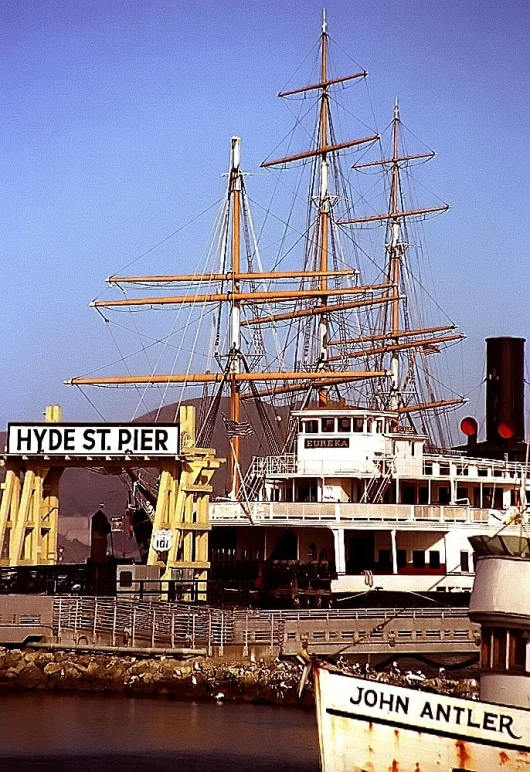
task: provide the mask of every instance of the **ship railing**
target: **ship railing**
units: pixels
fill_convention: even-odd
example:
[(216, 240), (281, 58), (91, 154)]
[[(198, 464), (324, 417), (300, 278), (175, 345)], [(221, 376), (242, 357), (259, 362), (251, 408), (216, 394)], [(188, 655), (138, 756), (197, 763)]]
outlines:
[[(365, 475), (383, 474), (392, 469), (393, 455), (379, 455), (363, 467), (357, 459), (328, 460), (324, 459), (298, 459), (294, 453), (274, 456), (253, 457), (247, 475), (248, 479), (292, 475), (331, 475), (335, 476), (356, 474)], [(524, 472), (524, 464), (515, 462), (465, 457), (454, 451), (454, 454), (444, 453), (426, 453), (423, 457), (423, 475), (427, 477), (448, 477), (452, 476), (489, 479), (493, 478), (520, 479)], [(434, 474), (435, 464), (447, 471)]]
[[(432, 453), (425, 453), (423, 457), (423, 475), (430, 477), (447, 477), (454, 476), (475, 478), (479, 477), (485, 480), (489, 478), (501, 479), (506, 478), (511, 479), (516, 478), (521, 480), (525, 473), (525, 465), (518, 462), (505, 461), (490, 459), (482, 459), (458, 455), (451, 455), (445, 452), (440, 454)], [(434, 464), (440, 467), (438, 474), (434, 474)], [(447, 470), (442, 473), (441, 469)]]
[(261, 501), (243, 505), (237, 502), (211, 502), (210, 507), (210, 518), (213, 523), (242, 521), (249, 524), (248, 509), (251, 514), (253, 523), (266, 522), (338, 522), (359, 521), (399, 522), (416, 523), (428, 528), (430, 524), (447, 523), (488, 524), (491, 510), (466, 506), (413, 505), (399, 504), (366, 504), (343, 502), (273, 502)]
[(278, 475), (293, 474), (297, 473), (297, 466), (295, 454), (284, 454), (277, 456), (253, 457), (251, 464), (247, 473), (247, 477), (262, 477)]
[(394, 458), (390, 455), (378, 455), (363, 465), (358, 459), (327, 460), (323, 459), (298, 459), (293, 453), (276, 456), (253, 457), (252, 461), (246, 476), (248, 479), (259, 478), (263, 479), (268, 477), (296, 475), (340, 476), (342, 474), (349, 475), (356, 474), (367, 476), (386, 474), (391, 471)]
[[(275, 610), (274, 613), (279, 619), (303, 621), (307, 619), (324, 620), (338, 619), (342, 620), (353, 619), (373, 619), (392, 620), (398, 617), (412, 619), (434, 618), (439, 619), (451, 618), (468, 619), (468, 607), (448, 607), (442, 608), (438, 607), (416, 608), (405, 609), (401, 608), (387, 608), (375, 607), (373, 608), (341, 608), (319, 609), (287, 609)], [(252, 616), (267, 616), (272, 612), (265, 610), (252, 610)], [(246, 610), (234, 610), (235, 617), (240, 618), (246, 615)]]

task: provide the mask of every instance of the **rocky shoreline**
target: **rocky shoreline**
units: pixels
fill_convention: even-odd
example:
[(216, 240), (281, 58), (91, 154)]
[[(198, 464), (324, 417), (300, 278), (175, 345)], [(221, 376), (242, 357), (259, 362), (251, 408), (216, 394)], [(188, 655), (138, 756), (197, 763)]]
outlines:
[[(266, 661), (221, 662), (204, 657), (181, 659), (165, 656), (143, 658), (134, 656), (96, 653), (78, 653), (65, 650), (0, 649), (0, 690), (44, 690), (109, 692), (135, 696), (146, 695), (162, 695), (180, 699), (206, 700), (220, 702), (248, 702), (252, 703), (309, 706), (314, 704), (312, 685), (308, 683), (300, 700), (297, 693), (304, 668), (303, 658)], [(467, 697), (477, 697), (477, 684), (473, 679), (449, 680), (441, 670), (437, 678), (427, 678), (419, 672), (402, 674), (395, 667), (381, 672), (345, 660), (339, 663), (342, 670), (373, 680), (416, 687), (428, 691)]]

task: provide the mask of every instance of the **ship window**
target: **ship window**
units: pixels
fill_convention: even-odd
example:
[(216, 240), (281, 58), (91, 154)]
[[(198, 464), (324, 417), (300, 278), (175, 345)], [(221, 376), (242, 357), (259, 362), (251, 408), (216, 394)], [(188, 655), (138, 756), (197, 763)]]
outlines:
[(402, 568), (406, 567), (407, 563), (407, 551), (404, 549), (398, 549), (397, 552), (397, 564), (398, 568)]
[(525, 672), (526, 666), (526, 655), (527, 641), (522, 630), (510, 630), (509, 635), (510, 640), (509, 649), (509, 669), (513, 671)]
[(444, 505), (449, 504), (450, 500), (450, 488), (446, 487), (440, 487), (438, 490), (438, 504)]
[(303, 424), (305, 433), (318, 433), (318, 420), (314, 419), (316, 420), (312, 420), (304, 421)]
[(133, 584), (133, 575), (132, 571), (122, 571), (120, 574), (120, 587), (127, 588), (131, 588)]
[(381, 420), (377, 420), (376, 423), (376, 433), (383, 433), (383, 421)]
[(281, 500), (280, 495), (280, 489), (278, 488), (272, 488), (270, 491), (270, 501), (278, 502)]
[(417, 445), (413, 442), (411, 442), (410, 445), (411, 456), (415, 456), (416, 446)]
[(478, 476), (481, 477), (488, 477), (488, 469), (486, 468), (479, 468), (478, 471)]
[(483, 628), (481, 636), (481, 667), (484, 669), (489, 669), (491, 665), (491, 648), (492, 630), (489, 628)]
[(457, 497), (458, 503), (462, 505), (469, 504), (469, 499), (468, 488), (461, 487), (457, 487)]
[(351, 430), (351, 419), (348, 417), (339, 417), (338, 420), (338, 431), (341, 432), (350, 432)]
[(335, 419), (333, 418), (323, 418), (322, 421), (322, 432), (330, 433), (335, 431)]
[(298, 486), (297, 495), (297, 501), (304, 502), (317, 502), (317, 487), (316, 483), (309, 483), (307, 484)]
[(504, 671), (508, 668), (511, 672), (526, 672), (526, 657), (527, 639), (523, 630), (516, 629), (508, 630), (504, 628), (483, 628), (482, 633), (481, 662), (481, 667), (486, 669), (491, 668)]
[(424, 474), (427, 475), (432, 475), (433, 473), (433, 464), (431, 463), (425, 463), (424, 468)]
[(412, 486), (404, 485), (402, 489), (402, 504), (413, 505), (416, 503), (416, 489)]
[(429, 565), (431, 569), (439, 569), (441, 564), (440, 561), (440, 553), (437, 549), (429, 552)]
[(356, 432), (363, 432), (364, 426), (364, 418), (360, 417), (358, 417), (353, 419), (353, 431)]
[(387, 549), (379, 549), (379, 567), (386, 567), (392, 565), (391, 556), (391, 551)]
[(492, 667), (495, 669), (499, 669), (506, 670), (507, 634), (506, 629), (492, 629)]
[(460, 563), (461, 571), (465, 573), (469, 572), (470, 569), (469, 564), (469, 553), (466, 551), (461, 551), (460, 554)]
[(425, 552), (418, 550), (414, 550), (412, 554), (413, 561), (413, 567), (416, 568), (421, 569), (425, 568)]

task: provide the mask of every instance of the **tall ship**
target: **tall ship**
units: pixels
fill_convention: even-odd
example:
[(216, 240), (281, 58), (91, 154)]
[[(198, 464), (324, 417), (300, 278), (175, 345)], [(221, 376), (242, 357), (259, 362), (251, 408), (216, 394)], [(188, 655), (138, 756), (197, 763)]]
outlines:
[[(261, 205), (261, 225), (256, 227), (238, 137), (231, 137), (226, 189), (204, 256), (181, 255), (173, 261), (197, 264), (190, 273), (147, 275), (112, 275), (108, 280), (113, 296), (92, 302), (110, 328), (117, 325), (138, 333), (139, 350), (120, 355), (122, 374), (88, 374), (68, 382), (77, 387), (128, 387), (138, 394), (137, 416), (155, 393), (160, 404), (149, 412), (150, 420), (172, 420), (180, 403), (193, 397), (198, 405), (197, 445), (208, 448), (223, 432), (227, 459), (226, 483), (210, 503), (209, 576), (244, 580), (271, 588), (279, 604), (321, 606), (338, 596), (345, 600), (373, 591), (442, 597), (470, 592), (475, 566), (467, 537), (492, 535), (502, 523), (516, 530), (525, 465), (523, 339), (499, 338), (488, 340), (487, 387), (487, 438), (479, 443), (476, 420), (468, 418), (461, 423), (468, 442), (460, 447), (451, 439), (456, 409), (466, 402), (454, 389), (443, 390), (444, 372), (452, 373), (445, 355), (465, 337), (424, 288), (428, 266), (419, 225), (450, 208), (436, 199), (421, 201), (408, 189), (416, 169), (435, 155), (417, 142), (404, 126), (397, 99), (386, 131), (363, 129), (361, 137), (347, 133), (352, 111), (339, 112), (368, 74), (363, 69), (343, 76), (331, 71), (330, 39), (324, 14), (314, 74), (307, 86), (285, 88), (279, 95), (295, 116), (295, 128), (284, 141), (285, 152), (260, 164), (282, 206), (276, 210), (272, 197)], [(131, 478), (132, 507), (148, 513), (159, 483), (140, 468)], [(135, 372), (133, 361), (138, 352), (148, 364), (149, 372)], [(359, 177), (375, 195), (376, 205), (357, 187)], [(138, 332), (140, 322), (150, 316), (145, 331)]]

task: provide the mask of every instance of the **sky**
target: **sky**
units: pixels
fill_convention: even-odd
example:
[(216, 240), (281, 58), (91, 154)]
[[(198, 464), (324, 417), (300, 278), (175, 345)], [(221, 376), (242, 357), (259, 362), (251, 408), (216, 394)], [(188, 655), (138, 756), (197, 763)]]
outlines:
[[(249, 182), (257, 199), (263, 183), (258, 168), (289, 130), (293, 115), (274, 97), (285, 84), (303, 85), (309, 81), (303, 60), (319, 39), (322, 4), (314, 0), (255, 3), (238, 0), (144, 0), (3, 0), (0, 12), (0, 148), (2, 361), (0, 425), (19, 420), (41, 420), (45, 404), (62, 404), (65, 420), (97, 420), (97, 413), (78, 390), (63, 385), (63, 380), (92, 370), (117, 358), (108, 330), (89, 302), (104, 291), (105, 279), (217, 201), (223, 194), (230, 136), (242, 136), (244, 168), (257, 173)], [(518, 0), (327, 0), (330, 37), (367, 71), (371, 104), (379, 125), (389, 123), (394, 97), (399, 97), (404, 123), (439, 155), (429, 167), (428, 189), (452, 205), (450, 212), (429, 225), (429, 247), (438, 301), (467, 335), (457, 366), (462, 369), (462, 392), (471, 395), (467, 412), (479, 412), (478, 389), (483, 373), (484, 338), (493, 335), (527, 335), (530, 321), (528, 240), (530, 205), (529, 107), (530, 103), (530, 4)], [(174, 272), (188, 271), (203, 248), (212, 222), (204, 217), (174, 252)], [(90, 396), (109, 421), (130, 418), (131, 398), (99, 392)]]

